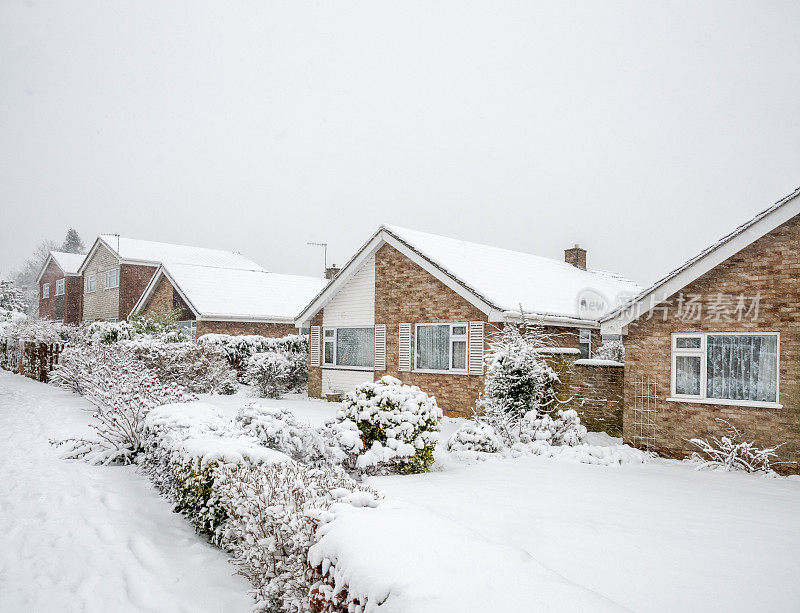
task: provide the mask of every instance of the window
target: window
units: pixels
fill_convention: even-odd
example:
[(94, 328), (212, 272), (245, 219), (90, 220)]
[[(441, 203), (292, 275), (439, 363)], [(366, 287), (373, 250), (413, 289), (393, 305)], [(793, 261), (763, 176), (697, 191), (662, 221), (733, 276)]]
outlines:
[(186, 321), (178, 321), (177, 326), (179, 330), (195, 340), (197, 339), (196, 320), (188, 320)]
[(65, 293), (65, 279), (60, 279), (56, 281), (55, 288), (55, 295), (58, 296), (63, 296)]
[(372, 369), (374, 364), (374, 327), (349, 327), (325, 328), (323, 336), (323, 365), (351, 368), (367, 368)]
[(603, 343), (610, 342), (622, 342), (622, 335), (618, 334), (603, 334), (601, 338)]
[(110, 289), (119, 287), (119, 268), (109, 270), (105, 272), (105, 288)]
[(672, 344), (672, 394), (676, 397), (715, 400), (727, 400), (746, 404), (751, 402), (778, 403), (778, 367), (779, 333), (742, 334), (724, 333), (704, 333), (700, 334), (674, 334)]
[(49, 283), (44, 283), (42, 286), (42, 298), (44, 299), (49, 298), (49, 291), (50, 287)]
[(116, 323), (118, 322), (118, 318), (106, 318), (106, 320), (104, 321), (111, 323)]
[(467, 324), (462, 323), (454, 324), (416, 324), (415, 355), (415, 370), (423, 370), (458, 372), (467, 372)]
[(96, 292), (96, 274), (91, 274), (86, 277), (86, 293)]
[(59, 320), (55, 320), (54, 323), (59, 324), (63, 324), (64, 322), (64, 320), (62, 319), (57, 319)]
[(591, 329), (579, 329), (579, 339), (580, 359), (587, 359), (591, 357)]

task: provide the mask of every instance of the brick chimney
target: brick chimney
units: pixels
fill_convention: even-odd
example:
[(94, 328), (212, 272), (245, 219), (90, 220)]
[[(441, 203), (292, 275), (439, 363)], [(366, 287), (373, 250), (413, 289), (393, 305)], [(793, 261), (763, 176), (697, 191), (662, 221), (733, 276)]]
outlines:
[(334, 263), (331, 267), (327, 267), (325, 270), (325, 278), (327, 279), (331, 279), (340, 271), (340, 267), (337, 267)]
[(576, 243), (573, 248), (567, 249), (565, 250), (564, 255), (565, 262), (570, 264), (582, 270), (586, 270), (586, 257), (587, 251), (583, 249)]

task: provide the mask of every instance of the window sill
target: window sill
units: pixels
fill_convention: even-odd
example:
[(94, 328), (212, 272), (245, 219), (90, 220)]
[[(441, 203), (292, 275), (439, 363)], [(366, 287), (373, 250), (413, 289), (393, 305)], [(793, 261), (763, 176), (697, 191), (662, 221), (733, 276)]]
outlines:
[(742, 400), (713, 399), (709, 398), (677, 397), (668, 397), (665, 401), (671, 402), (716, 405), (775, 409), (783, 409), (783, 404), (772, 402), (765, 402)]
[(449, 375), (460, 375), (464, 376), (470, 374), (466, 371), (444, 370), (422, 369), (414, 369), (410, 372), (415, 373), (426, 374)]
[(336, 366), (328, 364), (328, 365), (323, 364), (321, 367), (324, 370), (344, 370), (366, 372), (374, 372), (374, 368), (370, 367), (364, 367), (342, 366)]

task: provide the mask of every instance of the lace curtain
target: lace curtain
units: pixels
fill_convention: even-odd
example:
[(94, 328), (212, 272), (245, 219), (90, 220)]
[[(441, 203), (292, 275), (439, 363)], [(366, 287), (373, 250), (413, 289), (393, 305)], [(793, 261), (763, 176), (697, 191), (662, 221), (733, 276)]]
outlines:
[(336, 365), (372, 368), (374, 363), (374, 328), (338, 328), (336, 334)]
[(439, 370), (449, 370), (450, 325), (431, 325), (429, 326), (421, 326), (417, 327), (416, 350), (416, 367), (420, 369)]
[(708, 335), (707, 340), (707, 398), (776, 402), (777, 397), (777, 337), (773, 335), (756, 336), (744, 335)]

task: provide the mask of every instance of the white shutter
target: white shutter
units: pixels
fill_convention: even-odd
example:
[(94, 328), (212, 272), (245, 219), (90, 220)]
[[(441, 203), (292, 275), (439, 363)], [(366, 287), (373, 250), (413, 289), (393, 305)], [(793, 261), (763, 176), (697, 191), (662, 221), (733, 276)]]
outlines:
[(400, 323), (399, 328), (398, 366), (398, 370), (402, 372), (411, 372), (411, 323)]
[(471, 375), (482, 375), (484, 372), (484, 322), (477, 321), (469, 323), (469, 330), (468, 373)]
[(386, 324), (376, 324), (374, 331), (374, 370), (386, 370)]
[(310, 366), (320, 366), (320, 326), (311, 326), (309, 341), (309, 348)]

